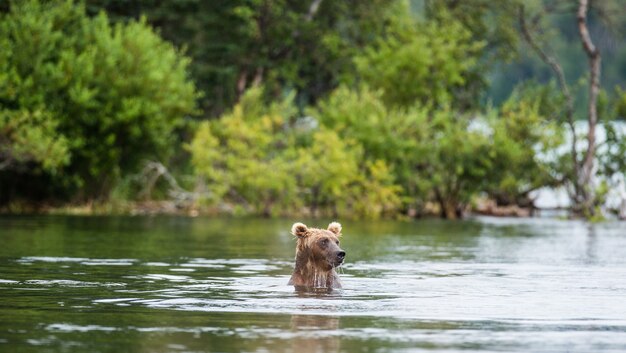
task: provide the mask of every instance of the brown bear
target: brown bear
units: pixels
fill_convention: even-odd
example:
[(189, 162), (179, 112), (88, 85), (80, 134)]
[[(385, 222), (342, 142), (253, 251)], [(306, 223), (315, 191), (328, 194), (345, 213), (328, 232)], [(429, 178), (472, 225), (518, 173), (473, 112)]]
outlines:
[(339, 246), (342, 226), (336, 222), (330, 223), (327, 229), (308, 228), (305, 224), (299, 222), (292, 225), (291, 233), (297, 237), (295, 265), (294, 271), (288, 284), (300, 288), (341, 288), (341, 284), (335, 269), (343, 263), (346, 253)]

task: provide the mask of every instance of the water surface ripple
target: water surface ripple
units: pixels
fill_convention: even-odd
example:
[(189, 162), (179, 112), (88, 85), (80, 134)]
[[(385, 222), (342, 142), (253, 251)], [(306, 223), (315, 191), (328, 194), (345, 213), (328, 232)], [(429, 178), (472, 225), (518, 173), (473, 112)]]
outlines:
[(572, 221), (480, 218), (453, 224), (439, 221), (356, 223), (344, 222), (343, 248), (348, 252), (347, 262), (340, 271), (344, 289), (327, 292), (301, 293), (286, 285), (292, 266), (294, 242), (288, 233), (289, 221), (253, 219), (221, 220), (175, 218), (0, 217), (0, 239), (4, 245), (0, 251), (0, 351), (39, 351), (114, 352), (125, 351), (180, 352), (245, 351), (403, 352), (415, 350), (497, 352), (505, 351), (534, 352), (616, 352), (626, 350), (626, 234), (623, 222), (593, 225)]

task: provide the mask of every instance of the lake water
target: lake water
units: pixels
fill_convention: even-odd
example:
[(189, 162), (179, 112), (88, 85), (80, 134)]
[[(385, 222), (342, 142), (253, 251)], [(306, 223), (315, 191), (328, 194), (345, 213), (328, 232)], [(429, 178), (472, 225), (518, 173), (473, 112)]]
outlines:
[[(448, 352), (617, 352), (626, 350), (626, 223), (588, 224), (576, 221), (481, 218), (456, 223), (433, 220), (410, 222), (343, 222), (343, 247), (348, 253), (341, 277), (345, 288), (328, 293), (297, 293), (287, 284), (292, 268), (295, 242), (289, 232), (291, 220), (177, 218), (173, 217), (0, 217), (0, 352), (396, 352), (425, 351)], [(305, 221), (310, 226), (326, 226), (328, 221)]]

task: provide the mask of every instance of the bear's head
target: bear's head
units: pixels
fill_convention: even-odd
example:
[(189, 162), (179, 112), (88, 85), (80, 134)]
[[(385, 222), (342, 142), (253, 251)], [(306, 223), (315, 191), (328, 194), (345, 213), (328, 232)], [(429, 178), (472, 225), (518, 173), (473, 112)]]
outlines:
[(308, 228), (305, 224), (299, 222), (292, 225), (291, 233), (297, 237), (296, 259), (311, 264), (318, 270), (329, 271), (343, 263), (346, 253), (340, 247), (341, 225), (336, 222), (330, 223), (327, 229)]

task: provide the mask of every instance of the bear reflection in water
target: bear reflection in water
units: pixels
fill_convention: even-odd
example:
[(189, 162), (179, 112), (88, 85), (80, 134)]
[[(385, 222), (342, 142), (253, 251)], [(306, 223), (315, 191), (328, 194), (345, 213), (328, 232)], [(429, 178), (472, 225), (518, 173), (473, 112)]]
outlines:
[(341, 225), (336, 222), (331, 222), (327, 229), (309, 228), (302, 223), (294, 223), (290, 232), (297, 238), (295, 268), (288, 284), (294, 286), (299, 290), (341, 288), (341, 283), (335, 269), (343, 263), (346, 253), (340, 247)]
[(339, 327), (339, 317), (317, 315), (293, 315), (291, 318), (291, 329), (298, 334), (291, 340), (293, 352), (303, 353), (316, 352), (322, 353), (335, 352), (339, 352), (340, 346), (340, 338), (337, 334)]

